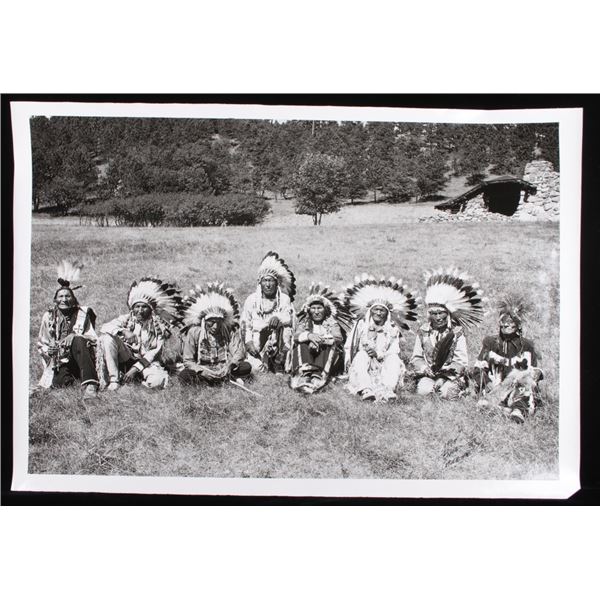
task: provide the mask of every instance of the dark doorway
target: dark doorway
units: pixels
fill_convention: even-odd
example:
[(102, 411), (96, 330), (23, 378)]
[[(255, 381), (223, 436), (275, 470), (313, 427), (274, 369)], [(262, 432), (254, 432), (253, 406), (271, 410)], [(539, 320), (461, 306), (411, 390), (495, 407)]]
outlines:
[(510, 183), (503, 183), (488, 187), (484, 192), (483, 197), (484, 203), (490, 212), (499, 213), (508, 216), (512, 216), (518, 208), (520, 198), (521, 188), (518, 184)]

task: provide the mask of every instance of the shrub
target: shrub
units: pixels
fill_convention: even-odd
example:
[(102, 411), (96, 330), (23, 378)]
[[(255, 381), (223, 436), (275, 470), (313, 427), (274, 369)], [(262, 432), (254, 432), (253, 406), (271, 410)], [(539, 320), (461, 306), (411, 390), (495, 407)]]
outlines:
[(205, 196), (181, 193), (151, 194), (129, 197), (116, 197), (90, 205), (79, 205), (78, 213), (82, 224), (95, 224), (99, 226), (109, 226), (111, 218), (116, 226), (175, 226), (180, 227), (238, 225), (254, 225), (263, 221), (271, 209), (266, 199), (241, 194), (229, 194), (217, 196)]
[(181, 227), (192, 226), (252, 225), (262, 222), (271, 209), (267, 200), (255, 196), (240, 194), (226, 194), (218, 196), (207, 196), (181, 195), (176, 202), (170, 202), (166, 220), (168, 224)]
[(465, 181), (468, 186), (472, 186), (473, 187), (477, 185), (478, 185), (484, 181), (486, 177), (485, 173), (478, 172), (476, 173), (472, 173), (467, 176)]
[(80, 220), (80, 224), (89, 225), (94, 224), (98, 226), (109, 226), (112, 213), (111, 212), (111, 205), (110, 201), (100, 201), (93, 204), (83, 203), (78, 206), (76, 211)]
[(220, 204), (225, 208), (225, 215), (227, 224), (232, 225), (254, 225), (264, 221), (270, 210), (270, 204), (266, 199), (242, 194), (233, 194), (219, 197), (213, 200), (223, 199), (226, 200)]
[(158, 226), (163, 224), (166, 212), (164, 202), (160, 194), (148, 194), (148, 195), (125, 198), (114, 198), (110, 200), (109, 208), (115, 219), (115, 225), (136, 226)]

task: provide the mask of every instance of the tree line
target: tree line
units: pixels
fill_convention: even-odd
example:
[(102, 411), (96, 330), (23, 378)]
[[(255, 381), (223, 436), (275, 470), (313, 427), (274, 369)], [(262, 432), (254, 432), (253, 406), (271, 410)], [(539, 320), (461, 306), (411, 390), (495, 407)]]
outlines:
[(522, 177), (524, 165), (534, 157), (546, 158), (558, 169), (558, 124), (512, 124), (490, 125), (381, 122), (278, 121), (232, 119), (101, 118), (95, 117), (40, 117), (31, 119), (33, 186), (33, 211), (45, 208), (64, 214), (76, 207), (92, 206), (109, 201), (114, 205), (126, 204), (131, 198), (179, 194), (205, 197), (239, 198), (239, 194), (262, 197), (268, 192), (276, 198), (296, 198), (296, 212), (312, 215), (317, 225), (321, 214), (338, 210), (343, 198), (352, 202), (365, 198), (369, 192), (374, 201), (400, 202), (424, 200), (438, 194), (444, 187), (449, 176), (466, 176), (468, 184), (476, 185), (489, 174), (510, 174)]

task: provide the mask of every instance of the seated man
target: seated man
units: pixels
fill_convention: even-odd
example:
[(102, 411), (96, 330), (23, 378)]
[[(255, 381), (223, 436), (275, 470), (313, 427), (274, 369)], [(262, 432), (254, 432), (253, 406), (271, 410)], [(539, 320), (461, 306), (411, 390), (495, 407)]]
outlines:
[(396, 389), (402, 386), (405, 366), (399, 355), (400, 351), (399, 341), (401, 336), (400, 329), (408, 329), (407, 321), (416, 319), (416, 302), (414, 294), (405, 290), (401, 281), (378, 279), (366, 274), (355, 279), (355, 284), (347, 289), (345, 302), (346, 306), (358, 320), (354, 326), (346, 345), (346, 361), (349, 366), (349, 379), (348, 388), (350, 392), (360, 395), (363, 400), (386, 402), (397, 398)]
[(185, 334), (183, 349), (183, 360), (184, 368), (179, 375), (180, 381), (185, 385), (206, 383), (213, 384), (225, 381), (230, 378), (235, 380), (250, 375), (251, 365), (245, 360), (245, 351), (239, 328), (239, 306), (232, 293), (219, 282), (208, 284), (206, 292), (197, 287), (192, 291), (192, 295), (186, 299), (186, 306), (183, 316)]
[(418, 378), (417, 393), (424, 396), (437, 390), (442, 398), (457, 399), (466, 386), (465, 372), (468, 364), (466, 340), (463, 331), (465, 326), (480, 322), (483, 315), (482, 292), (476, 289), (477, 284), (470, 284), (466, 279), (466, 275), (454, 270), (440, 271), (427, 275), (427, 289), (425, 298), (428, 314), (428, 322), (418, 330), (411, 360), (411, 364)]
[(79, 279), (81, 266), (74, 265), (64, 260), (58, 268), (58, 282), (60, 286), (54, 294), (54, 306), (43, 314), (38, 340), (38, 349), (44, 363), (44, 371), (39, 384), (43, 388), (71, 386), (76, 380), (81, 381), (81, 385), (84, 390), (84, 398), (96, 397), (99, 383), (95, 365), (94, 347), (97, 341), (95, 326), (96, 315), (91, 308), (79, 305), (73, 291), (81, 286), (71, 288), (71, 284)]
[(108, 390), (118, 390), (122, 383), (129, 383), (140, 380), (144, 386), (151, 388), (162, 388), (168, 384), (168, 374), (161, 362), (161, 350), (165, 339), (171, 335), (170, 327), (177, 320), (182, 308), (182, 300), (179, 292), (171, 285), (154, 278), (142, 278), (138, 284), (135, 280), (131, 285), (128, 296), (129, 313), (120, 316), (102, 326), (100, 339), (103, 357), (103, 365), (108, 377)]
[[(522, 325), (528, 311), (528, 306), (523, 299), (515, 295), (509, 295), (499, 303), (499, 334), (484, 338), (479, 356), (471, 375), (476, 392), (480, 395), (487, 395), (496, 401), (514, 421), (522, 423), (526, 415), (533, 415), (539, 396), (537, 384), (543, 377), (543, 372), (538, 367), (538, 358), (533, 341), (522, 337)], [(489, 400), (483, 397), (477, 402), (481, 406), (488, 406)]]
[(310, 394), (320, 390), (328, 383), (330, 376), (343, 371), (343, 343), (351, 322), (351, 317), (338, 297), (327, 288), (317, 284), (312, 284), (307, 299), (299, 313), (293, 337), (291, 388)]
[(254, 371), (263, 371), (282, 372), (289, 369), (289, 360), (288, 353), (291, 346), (292, 326), (294, 311), (292, 303), (296, 292), (294, 275), (284, 261), (274, 252), (269, 252), (264, 258), (258, 271), (258, 285), (256, 291), (247, 298), (243, 309), (242, 322), (247, 358)]

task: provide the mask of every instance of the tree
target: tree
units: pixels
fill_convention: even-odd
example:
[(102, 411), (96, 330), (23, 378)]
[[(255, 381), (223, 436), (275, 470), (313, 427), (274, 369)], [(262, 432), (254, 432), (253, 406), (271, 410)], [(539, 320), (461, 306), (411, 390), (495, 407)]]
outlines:
[(472, 128), (466, 130), (459, 148), (459, 175), (466, 175), (470, 181), (482, 180), (485, 176), (485, 171), (490, 162), (488, 145), (489, 131), (483, 126), (477, 125)]
[(345, 162), (342, 158), (325, 154), (312, 154), (307, 155), (301, 163), (294, 178), (294, 188), (296, 195), (296, 213), (313, 215), (313, 225), (320, 225), (322, 215), (337, 212), (341, 206), (341, 196), (345, 181)]
[(520, 175), (519, 169), (516, 160), (514, 150), (511, 145), (510, 135), (510, 131), (513, 125), (495, 125), (491, 127), (496, 130), (496, 134), (490, 137), (490, 162), (493, 166), (490, 170), (490, 174), (497, 175), (502, 175), (511, 174), (516, 176)]
[(558, 125), (550, 123), (546, 123), (544, 124), (538, 124), (536, 131), (536, 145), (541, 149), (541, 158), (550, 161), (553, 165), (555, 171), (560, 171), (559, 148), (559, 136)]
[(346, 163), (346, 173), (344, 189), (344, 196), (348, 198), (352, 204), (354, 200), (364, 198), (368, 190), (365, 178), (365, 168), (359, 157), (355, 160), (348, 160)]
[(412, 177), (400, 172), (393, 172), (382, 187), (381, 190), (384, 195), (387, 202), (395, 203), (400, 202), (408, 202), (417, 195), (417, 186)]
[[(392, 202), (406, 201), (412, 195), (418, 199), (442, 190), (449, 163), (454, 169), (454, 175), (466, 175), (472, 184), (481, 180), (485, 173), (522, 175), (525, 164), (534, 158), (550, 160), (559, 169), (557, 123), (530, 123), (485, 125), (461, 124), (290, 120), (285, 122), (242, 119), (174, 119), (66, 117), (32, 117), (31, 123), (33, 194), (33, 210), (40, 210), (52, 205), (60, 211), (68, 210), (77, 198), (90, 205), (103, 198), (126, 197), (140, 194), (185, 192), (219, 196), (233, 192), (252, 193), (272, 192), (275, 196), (291, 197), (300, 165), (308, 155), (336, 157), (344, 163), (344, 182), (336, 197), (352, 200), (365, 197), (367, 190), (373, 190), (374, 200), (382, 199)], [(301, 202), (304, 210), (309, 199)]]
[(405, 172), (399, 171), (391, 171), (388, 178), (382, 187), (382, 192), (385, 196), (387, 202), (394, 203), (408, 202), (417, 195), (418, 191), (414, 179)]
[(381, 190), (385, 197), (386, 201), (392, 203), (407, 202), (418, 195), (418, 191), (413, 174), (419, 158), (411, 156), (409, 145), (406, 138), (399, 137), (395, 145), (391, 168), (388, 169), (386, 178), (382, 186)]
[(87, 147), (82, 144), (73, 144), (67, 149), (62, 166), (61, 175), (74, 180), (84, 187), (89, 188), (96, 184), (98, 179), (98, 172), (94, 165), (91, 152)]
[(383, 186), (389, 175), (390, 168), (393, 160), (395, 133), (395, 124), (387, 122), (375, 122), (367, 124), (367, 130), (368, 140), (366, 146), (366, 183), (374, 191), (374, 201), (377, 201), (377, 190)]
[(514, 147), (520, 175), (522, 175), (525, 165), (532, 160), (537, 159), (547, 160), (552, 163), (556, 171), (560, 171), (559, 155), (558, 128), (557, 124), (545, 123), (537, 124), (519, 124), (514, 127), (511, 138), (513, 148)]
[(55, 206), (62, 215), (68, 214), (69, 209), (74, 207), (81, 203), (85, 197), (85, 189), (81, 181), (78, 181), (70, 177), (55, 177), (47, 186), (48, 201)]
[(49, 187), (54, 177), (60, 173), (61, 163), (61, 158), (60, 154), (52, 149), (51, 144), (44, 143), (40, 138), (33, 123), (32, 124), (32, 176), (33, 198), (33, 210), (38, 212), (43, 201), (48, 198)]
[(430, 152), (425, 152), (421, 158), (415, 162), (414, 175), (417, 192), (417, 200), (435, 194), (443, 189), (447, 181), (446, 172), (447, 168), (445, 154), (435, 150)]
[(90, 145), (88, 132), (79, 119), (35, 117), (31, 119), (33, 194), (33, 211), (39, 210), (42, 204), (53, 204), (61, 212), (67, 212), (69, 207), (84, 197), (84, 191), (96, 182), (97, 175), (88, 146)]
[(367, 166), (366, 153), (368, 138), (368, 133), (364, 124), (360, 122), (342, 122), (337, 128), (340, 133), (340, 145), (339, 150), (335, 153), (343, 158), (346, 164), (346, 182), (344, 192), (344, 196), (350, 199), (351, 204), (355, 199), (364, 198), (368, 190), (367, 181)]

